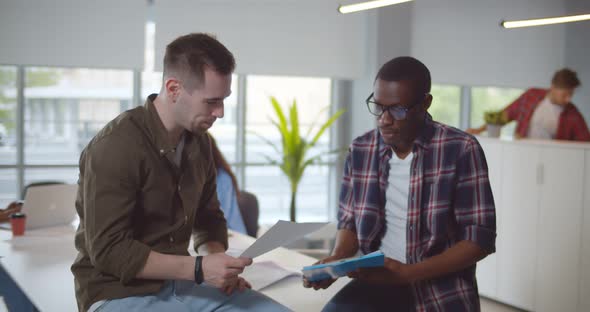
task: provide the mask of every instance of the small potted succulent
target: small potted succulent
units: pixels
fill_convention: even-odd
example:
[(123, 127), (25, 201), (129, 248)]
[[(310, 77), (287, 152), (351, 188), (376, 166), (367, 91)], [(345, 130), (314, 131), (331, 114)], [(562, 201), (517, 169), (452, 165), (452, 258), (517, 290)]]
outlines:
[(486, 111), (484, 114), (484, 120), (486, 124), (486, 128), (489, 137), (493, 137), (496, 138), (500, 137), (501, 127), (507, 123), (506, 117), (502, 111)]

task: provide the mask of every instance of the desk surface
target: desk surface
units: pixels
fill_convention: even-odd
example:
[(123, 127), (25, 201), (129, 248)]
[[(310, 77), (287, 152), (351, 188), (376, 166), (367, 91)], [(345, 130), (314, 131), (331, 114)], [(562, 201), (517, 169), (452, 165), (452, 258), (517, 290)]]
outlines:
[[(74, 247), (74, 228), (69, 226), (28, 231), (24, 237), (13, 238), (9, 231), (0, 230), (0, 263), (32, 301), (42, 311), (77, 311), (74, 290), (73, 276), (70, 271), (70, 267), (77, 253)], [(301, 277), (289, 277), (260, 291), (294, 311), (319, 311), (330, 298), (347, 283), (348, 278), (341, 278), (328, 289), (318, 291), (302, 288)], [(288, 269), (298, 271), (303, 266), (313, 264), (316, 260), (308, 256), (283, 248), (278, 248), (253, 260), (256, 261), (273, 261)], [(229, 243), (231, 249), (244, 249), (252, 243), (254, 239), (244, 235), (234, 233), (230, 236)]]

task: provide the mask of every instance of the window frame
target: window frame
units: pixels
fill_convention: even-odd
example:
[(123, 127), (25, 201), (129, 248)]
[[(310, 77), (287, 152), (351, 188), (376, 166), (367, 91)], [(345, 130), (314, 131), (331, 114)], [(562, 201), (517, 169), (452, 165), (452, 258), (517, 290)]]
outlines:
[[(23, 192), (26, 180), (27, 170), (50, 169), (78, 169), (78, 163), (53, 164), (49, 163), (25, 163), (25, 147), (27, 143), (25, 135), (25, 91), (26, 87), (25, 76), (28, 68), (37, 66), (13, 65), (2, 65), (16, 68), (16, 150), (17, 157), (15, 163), (0, 165), (0, 169), (15, 170), (16, 174), (17, 198)], [(246, 181), (245, 173), (247, 168), (260, 166), (271, 167), (275, 166), (268, 163), (258, 162), (247, 162), (246, 157), (246, 149), (247, 101), (247, 74), (237, 74), (237, 118), (235, 138), (236, 160), (229, 164), (234, 168), (239, 185), (244, 186)], [(331, 160), (313, 165), (327, 167), (328, 171), (327, 177), (329, 188), (328, 200), (324, 218), (331, 221), (335, 216), (337, 189), (334, 185), (338, 185), (336, 171), (339, 167), (339, 160)], [(132, 93), (133, 97), (129, 108), (142, 105), (143, 99), (139, 98), (142, 93), (142, 71), (135, 69), (133, 73)], [(330, 147), (334, 147), (337, 139), (334, 131), (329, 131), (329, 141)], [(334, 89), (335, 79), (330, 78), (330, 97), (332, 104), (334, 103)], [(338, 107), (330, 104), (329, 115), (335, 113)], [(338, 128), (338, 121), (332, 128)]]

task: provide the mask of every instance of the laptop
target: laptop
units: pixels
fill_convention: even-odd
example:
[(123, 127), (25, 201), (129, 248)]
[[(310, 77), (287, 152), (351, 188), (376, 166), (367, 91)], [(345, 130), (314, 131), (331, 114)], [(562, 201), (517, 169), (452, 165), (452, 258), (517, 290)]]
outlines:
[[(78, 184), (56, 184), (54, 185), (48, 185), (32, 187), (27, 190), (23, 206), (21, 211), (26, 214), (26, 229), (28, 230), (46, 227), (71, 224), (76, 219), (75, 201), (77, 194)], [(0, 224), (0, 228), (10, 229), (10, 222)]]

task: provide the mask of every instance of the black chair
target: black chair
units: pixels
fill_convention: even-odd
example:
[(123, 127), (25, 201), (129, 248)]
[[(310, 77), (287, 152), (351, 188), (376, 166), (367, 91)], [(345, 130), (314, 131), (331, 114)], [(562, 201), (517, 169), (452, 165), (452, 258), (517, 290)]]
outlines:
[(61, 184), (65, 184), (65, 182), (59, 181), (41, 181), (37, 182), (34, 182), (27, 185), (25, 187), (23, 190), (21, 198), (24, 200), (28, 189), (32, 187), (50, 185)]
[(246, 229), (248, 235), (256, 238), (258, 230), (259, 206), (257, 198), (254, 194), (245, 191), (241, 191), (238, 200), (238, 205), (245, 225)]

